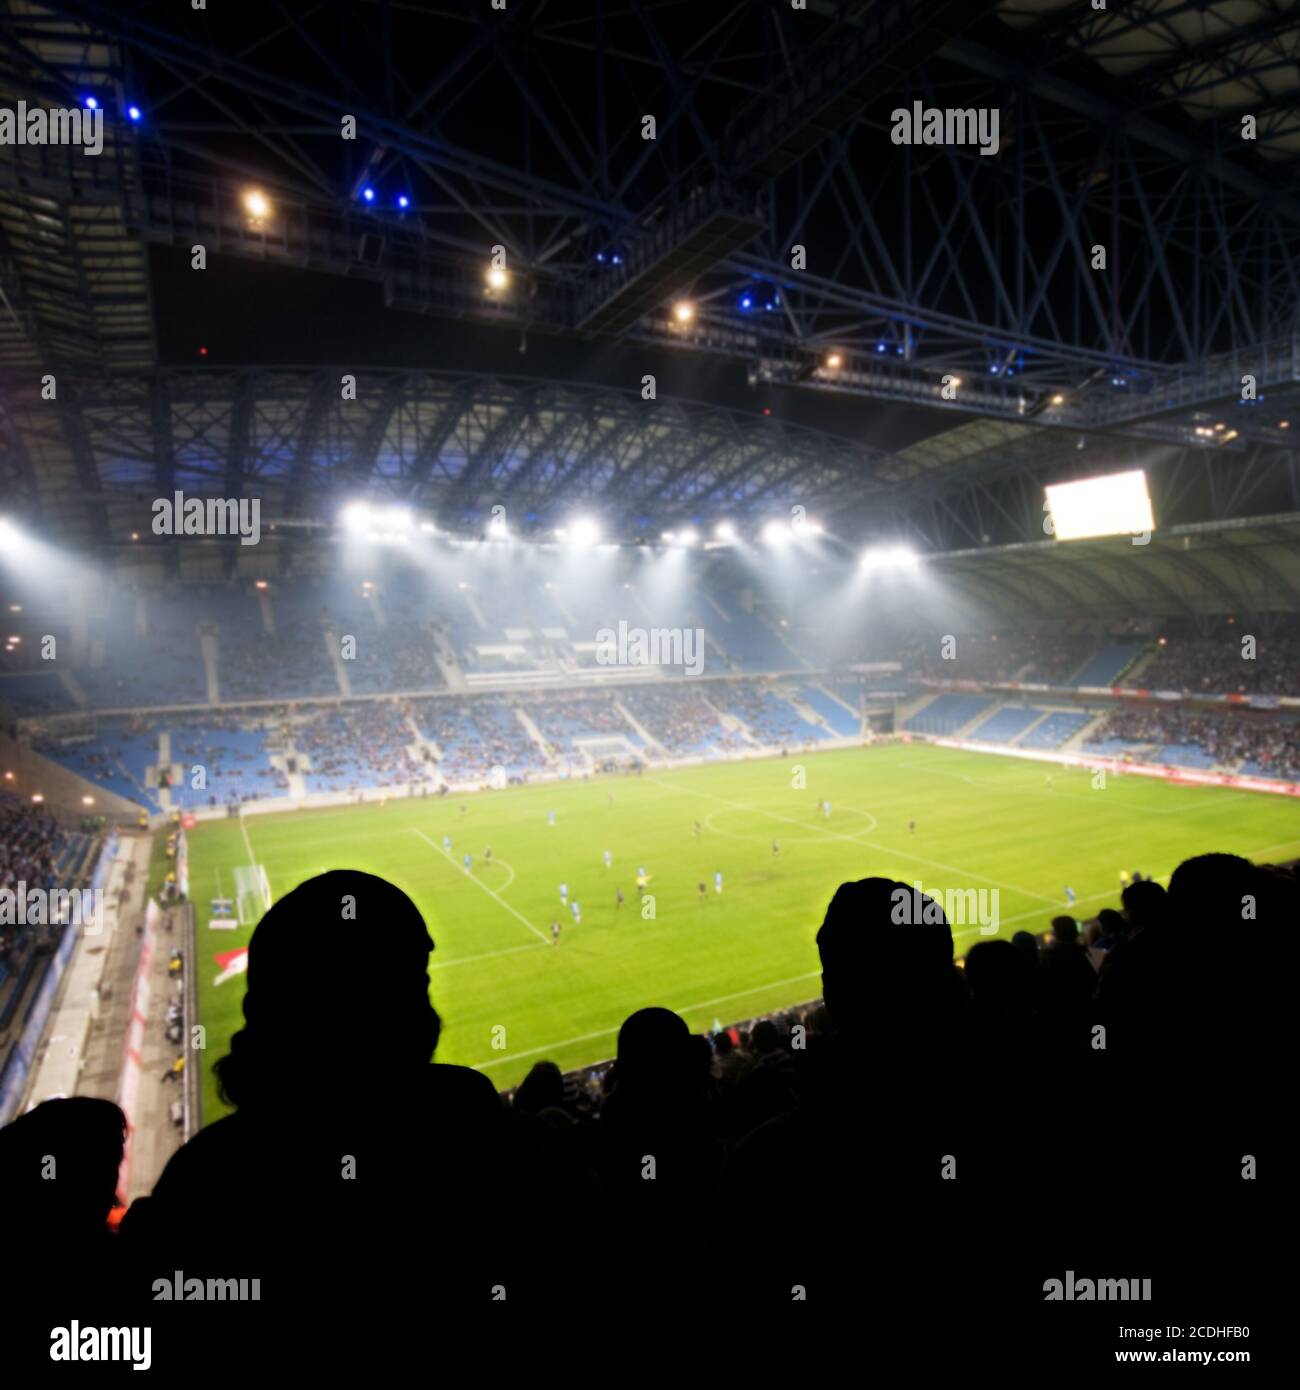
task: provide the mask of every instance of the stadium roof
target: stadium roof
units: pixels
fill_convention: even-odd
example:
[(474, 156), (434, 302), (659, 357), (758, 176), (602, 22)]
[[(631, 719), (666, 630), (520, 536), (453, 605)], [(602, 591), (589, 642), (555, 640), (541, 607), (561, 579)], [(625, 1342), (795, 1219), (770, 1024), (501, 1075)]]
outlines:
[[(1294, 112), (1297, 5), (1290, 0), (1135, 0), (1108, 13), (1054, 0), (918, 0), (908, 5), (811, 1), (806, 12), (744, 0), (701, 15), (696, 4), (554, 5), (320, 4), (305, 12), (276, 11), (253, 33), (245, 9), (208, 11), (202, 35), (148, 3), (61, 0), (47, 7), (9, 0), (0, 29), (0, 103), (99, 101), (105, 114), (102, 156), (50, 145), (0, 147), (0, 445), (8, 478), (26, 482), (44, 521), (99, 543), (122, 539), (121, 508), (101, 499), (130, 481), (183, 467), (171, 431), (192, 431), (190, 384), (172, 370), (236, 325), (253, 348), (212, 388), (235, 420), (224, 459), (207, 474), (225, 486), (275, 472), (254, 441), (273, 415), (244, 383), (267, 363), (342, 365), (338, 339), (356, 326), (359, 373), (376, 366), (372, 343), (397, 321), (440, 326), (384, 363), (452, 380), (467, 344), (564, 344), (526, 360), (539, 379), (579, 380), (629, 401), (644, 372), (685, 361), (707, 395), (734, 420), (748, 381), (758, 437), (762, 410), (807, 424), (821, 409), (843, 442), (783, 454), (760, 447), (757, 492), (777, 481), (864, 530), (904, 524), (930, 547), (1021, 540), (1032, 534), (1042, 478), (1135, 459), (1152, 470), (1158, 517), (1167, 525), (1299, 507), (1290, 423), (1299, 410), (1300, 205)], [(199, 243), (225, 286), (235, 262), (264, 265), (285, 285), (310, 273), (368, 287), (373, 323), (280, 310), (275, 293), (199, 298), (160, 268)], [(914, 103), (998, 112), (998, 151), (891, 144), (892, 112)], [(297, 430), (288, 414), (288, 501), (357, 479), (313, 442), (342, 437), (336, 410)], [(606, 476), (574, 477), (634, 512), (664, 464), (641, 430)], [(679, 458), (672, 504), (724, 495), (741, 454), (719, 448), (715, 460)], [(889, 508), (863, 493), (855, 516), (841, 506), (844, 455), (888, 486)], [(56, 410), (33, 408), (33, 382), (45, 371), (69, 381)], [(489, 294), (482, 278), (493, 246), (505, 247), (509, 285)], [(149, 443), (113, 434), (138, 419), (142, 393), (151, 403)], [(445, 488), (462, 508), (485, 470), (477, 465)], [(159, 339), (158, 323), (189, 322), (188, 346)], [(482, 392), (523, 364), (482, 363)], [(101, 384), (124, 372), (116, 422)], [(687, 324), (670, 313), (682, 295), (696, 307)], [(426, 478), (454, 473), (455, 459), (437, 459)], [(1256, 379), (1258, 400), (1242, 405), (1244, 374)], [(1097, 243), (1111, 255), (1104, 275), (1090, 261)], [(940, 395), (944, 374), (961, 379), (953, 401)]]
[[(995, 548), (949, 552), (932, 562), (938, 573), (976, 601), (1007, 617), (1126, 620), (1136, 613), (1188, 619), (1237, 613), (1293, 613), (1300, 608), (1300, 513), (1272, 518), (1170, 528), (1144, 542), (1130, 538), (1059, 543), (1050, 540)], [(1053, 563), (1045, 565), (1042, 558), (1050, 552)]]

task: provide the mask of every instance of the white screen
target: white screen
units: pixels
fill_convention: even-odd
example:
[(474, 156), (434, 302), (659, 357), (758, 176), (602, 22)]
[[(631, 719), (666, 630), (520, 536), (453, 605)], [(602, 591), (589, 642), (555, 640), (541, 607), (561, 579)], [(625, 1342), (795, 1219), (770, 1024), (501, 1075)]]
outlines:
[(1155, 525), (1145, 471), (1136, 470), (1046, 487), (1047, 509), (1052, 516), (1055, 539), (1066, 540), (1153, 532)]

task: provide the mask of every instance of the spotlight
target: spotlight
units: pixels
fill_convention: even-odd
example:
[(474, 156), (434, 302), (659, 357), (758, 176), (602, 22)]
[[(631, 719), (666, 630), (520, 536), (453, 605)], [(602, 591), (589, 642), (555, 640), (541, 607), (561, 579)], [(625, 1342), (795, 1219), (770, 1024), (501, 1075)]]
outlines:
[(349, 532), (359, 532), (365, 529), (370, 525), (371, 517), (370, 509), (365, 503), (355, 502), (349, 504), (343, 508), (340, 518), (343, 525)]
[(408, 208), (410, 203), (409, 196), (402, 194), (397, 197), (397, 204), (400, 209), (404, 210)]
[(494, 265), (487, 270), (486, 281), (489, 291), (498, 292), (505, 290), (509, 283), (509, 277), (507, 272), (503, 267)]
[(763, 540), (768, 544), (774, 546), (782, 545), (789, 537), (789, 532), (785, 525), (775, 520), (770, 520), (763, 526), (761, 534)]
[(1279, 429), (1289, 429), (1292, 423), (1288, 420), (1283, 420), (1279, 422)]
[(487, 534), (490, 539), (503, 541), (510, 539), (510, 532), (504, 517), (498, 515), (492, 517), (487, 526)]
[(831, 352), (826, 357), (824, 361), (824, 366), (829, 370), (837, 370), (843, 365), (843, 356), (838, 352)]
[(93, 111), (99, 109), (99, 101), (94, 95), (86, 95), (83, 99), (83, 103), (86, 109)]
[(586, 548), (595, 544), (599, 540), (600, 530), (596, 523), (590, 518), (583, 517), (577, 519), (570, 524), (567, 534), (568, 538), (575, 548)]
[(673, 544), (676, 539), (676, 533), (672, 531), (665, 531), (661, 533), (661, 541), (667, 544)]
[(271, 206), (265, 194), (260, 189), (250, 189), (245, 192), (243, 201), (246, 212), (255, 221), (265, 220), (270, 214)]
[(1065, 402), (1065, 395), (1058, 393), (1051, 397), (1051, 404), (1054, 406), (1062, 406)]
[(692, 529), (688, 528), (678, 533), (677, 542), (680, 546), (687, 547), (691, 547), (697, 544), (699, 538), (697, 533)]
[(678, 324), (686, 325), (692, 322), (695, 316), (695, 306), (690, 300), (680, 300), (673, 306), (673, 317)]
[(868, 572), (893, 570), (898, 571), (914, 570), (919, 568), (920, 557), (907, 546), (886, 546), (866, 550), (860, 558), (860, 567)]
[(362, 191), (362, 197), (365, 202), (369, 203), (373, 203), (376, 195), (373, 187), (367, 186)]
[(729, 543), (735, 541), (737, 537), (736, 529), (732, 523), (724, 521), (719, 523), (715, 528), (715, 538), (720, 541)]
[(134, 122), (140, 121), (142, 117), (141, 109), (136, 105), (132, 104), (127, 107), (127, 114), (129, 119)]

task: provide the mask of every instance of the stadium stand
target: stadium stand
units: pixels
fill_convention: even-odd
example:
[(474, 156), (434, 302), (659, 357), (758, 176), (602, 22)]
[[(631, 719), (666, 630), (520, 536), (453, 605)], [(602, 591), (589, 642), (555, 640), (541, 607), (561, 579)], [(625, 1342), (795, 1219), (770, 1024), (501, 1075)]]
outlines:
[(1300, 779), (1300, 724), (1294, 718), (1264, 713), (1200, 713), (1162, 708), (1144, 709), (1130, 707), (1111, 713), (1088, 742), (1089, 751), (1123, 753), (1141, 750), (1154, 761), (1180, 766), (1205, 767), (1220, 765), (1228, 769), (1291, 780)]
[(970, 738), (980, 741), (998, 743), (1011, 743), (1043, 715), (1044, 711), (1038, 708), (1005, 706), (970, 731)]
[[(861, 718), (845, 708), (840, 699), (831, 698), (826, 691), (816, 686), (803, 685), (798, 688), (798, 698), (825, 720), (833, 735), (841, 737), (855, 737), (860, 733)], [(860, 700), (860, 691), (853, 691), (854, 701)]]
[(906, 721), (905, 728), (914, 732), (938, 735), (951, 735), (992, 707), (993, 702), (981, 696), (950, 695), (937, 696)]
[(1028, 748), (1050, 749), (1060, 747), (1087, 726), (1094, 716), (1090, 714), (1058, 711), (1052, 713), (1021, 739), (1020, 746)]
[(1249, 694), (1294, 695), (1300, 688), (1300, 640), (1292, 637), (1260, 638), (1245, 646), (1240, 633), (1219, 639), (1174, 639), (1158, 648), (1155, 657), (1142, 673), (1141, 684), (1150, 689), (1210, 694)]
[(1069, 679), (1068, 684), (1083, 687), (1102, 687), (1115, 685), (1141, 654), (1141, 645), (1132, 643), (1112, 643), (1105, 646), (1086, 661)]

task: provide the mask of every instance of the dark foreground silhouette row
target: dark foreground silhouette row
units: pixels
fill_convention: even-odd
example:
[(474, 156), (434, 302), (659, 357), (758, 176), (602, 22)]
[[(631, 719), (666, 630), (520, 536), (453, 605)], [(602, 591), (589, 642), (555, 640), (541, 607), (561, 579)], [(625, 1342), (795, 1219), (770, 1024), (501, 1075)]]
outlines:
[[(279, 900), (250, 942), (244, 1026), (216, 1070), (235, 1112), (197, 1133), (109, 1235), (124, 1121), (116, 1106), (88, 1099), (48, 1102), (0, 1131), (8, 1249), (65, 1291), (157, 1308), (159, 1281), (258, 1279), (258, 1304), (438, 1309), (502, 1299), (557, 1308), (819, 1301), (875, 1310), (973, 1304), (1014, 1326), (1068, 1268), (1093, 1277), (1150, 1278), (1161, 1295), (1219, 1275), (1245, 1289), (1236, 1241), (1267, 1218), (1278, 1191), (1272, 1138), (1284, 1095), (1275, 1085), (1300, 900), (1292, 873), (1211, 854), (1184, 862), (1169, 884), (1135, 883), (1103, 921), (1099, 971), (1064, 918), (1045, 947), (1029, 936), (977, 943), (959, 970), (942, 913), (912, 926), (896, 923), (896, 883), (873, 877), (838, 889), (817, 935), (825, 1004), (793, 1028), (760, 1023), (739, 1060), (727, 1042), (713, 1048), (667, 1008), (645, 1007), (625, 1020), (603, 1093), (594, 1107), (541, 1063), (506, 1105), (481, 1072), (432, 1062), (441, 1023), (429, 997), (430, 936), (414, 904), (392, 884), (355, 871), (324, 873)], [(336, 960), (354, 962), (341, 985)], [(373, 947), (355, 957), (358, 933)]]

